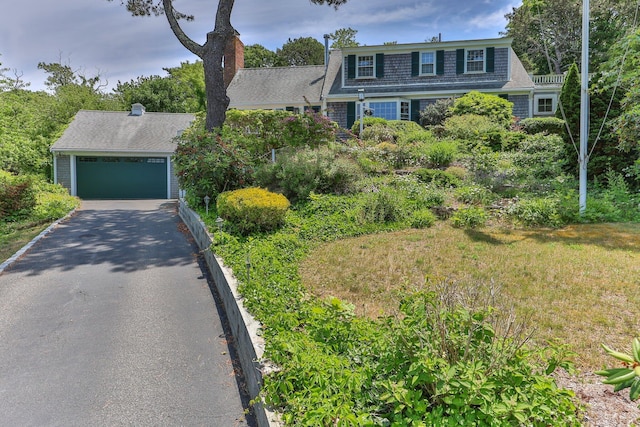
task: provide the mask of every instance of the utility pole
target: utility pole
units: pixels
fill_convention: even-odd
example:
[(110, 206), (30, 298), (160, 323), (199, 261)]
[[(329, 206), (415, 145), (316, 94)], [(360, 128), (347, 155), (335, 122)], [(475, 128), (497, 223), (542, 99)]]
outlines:
[(579, 211), (582, 216), (585, 213), (587, 201), (587, 169), (588, 159), (589, 117), (589, 95), (588, 91), (589, 85), (589, 17), (590, 13), (589, 0), (583, 0), (582, 31), (582, 56), (581, 61), (582, 65), (581, 76), (581, 97), (580, 122), (579, 167)]

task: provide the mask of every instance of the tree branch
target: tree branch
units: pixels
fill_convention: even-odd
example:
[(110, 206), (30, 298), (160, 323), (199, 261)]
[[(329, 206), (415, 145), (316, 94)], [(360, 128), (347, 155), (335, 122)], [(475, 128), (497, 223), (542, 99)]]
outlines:
[(204, 53), (203, 46), (192, 40), (181, 28), (176, 17), (175, 11), (172, 5), (172, 0), (162, 0), (165, 15), (169, 23), (171, 29), (178, 40), (185, 48), (202, 59)]

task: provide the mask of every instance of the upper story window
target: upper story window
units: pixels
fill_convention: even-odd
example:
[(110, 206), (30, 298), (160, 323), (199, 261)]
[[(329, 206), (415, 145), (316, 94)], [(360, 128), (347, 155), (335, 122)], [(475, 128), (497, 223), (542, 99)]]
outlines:
[(375, 71), (374, 55), (366, 55), (362, 56), (357, 56), (357, 77), (375, 77), (374, 71)]
[(470, 49), (466, 51), (466, 55), (465, 72), (485, 72), (485, 49)]
[(420, 75), (431, 75), (435, 74), (435, 60), (436, 62), (435, 52), (422, 52), (420, 56)]

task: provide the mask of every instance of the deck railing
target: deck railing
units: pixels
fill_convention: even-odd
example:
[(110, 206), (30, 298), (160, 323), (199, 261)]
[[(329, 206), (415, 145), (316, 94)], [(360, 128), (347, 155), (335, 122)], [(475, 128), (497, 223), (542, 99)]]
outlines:
[(564, 81), (564, 74), (552, 74), (548, 75), (532, 75), (531, 77), (535, 85), (562, 85)]

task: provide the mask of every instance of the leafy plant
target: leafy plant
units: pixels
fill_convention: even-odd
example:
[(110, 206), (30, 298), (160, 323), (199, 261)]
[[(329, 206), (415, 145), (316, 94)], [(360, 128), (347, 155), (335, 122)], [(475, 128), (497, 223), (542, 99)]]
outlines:
[(608, 377), (602, 382), (605, 384), (614, 385), (614, 393), (629, 387), (629, 399), (633, 401), (637, 400), (640, 396), (640, 339), (636, 337), (632, 342), (632, 355), (616, 351), (603, 344), (602, 346), (607, 354), (622, 362), (623, 367), (600, 370), (595, 372), (598, 375)]
[(420, 111), (420, 126), (427, 127), (442, 125), (446, 119), (450, 116), (450, 110), (454, 103), (454, 98), (448, 98), (446, 99), (439, 99), (432, 103), (426, 106), (424, 110)]
[(0, 221), (12, 221), (29, 216), (37, 203), (36, 194), (33, 185), (33, 178), (28, 176), (16, 176), (4, 171), (0, 171)]
[(504, 129), (508, 129), (512, 123), (513, 103), (506, 100), (495, 95), (486, 94), (476, 91), (472, 91), (456, 99), (450, 111), (452, 115), (466, 115), (471, 114), (483, 116), (498, 124)]
[(520, 121), (519, 125), (525, 133), (533, 135), (539, 133), (562, 135), (565, 129), (565, 122), (561, 118), (553, 117), (536, 117), (532, 118), (527, 118)]
[(411, 227), (419, 229), (431, 227), (436, 222), (437, 218), (435, 214), (431, 210), (427, 209), (420, 210), (414, 211), (410, 214), (409, 223)]
[(488, 218), (486, 211), (480, 207), (465, 207), (457, 210), (451, 217), (451, 222), (454, 227), (461, 228), (476, 228), (484, 226)]

